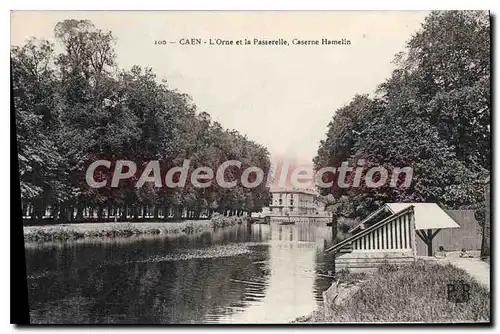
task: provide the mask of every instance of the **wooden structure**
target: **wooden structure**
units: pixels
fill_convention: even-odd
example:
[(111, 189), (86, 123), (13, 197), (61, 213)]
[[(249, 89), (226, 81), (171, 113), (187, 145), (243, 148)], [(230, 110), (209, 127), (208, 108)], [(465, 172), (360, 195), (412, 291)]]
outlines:
[(491, 188), (490, 181), (489, 175), (485, 181), (485, 189), (484, 187), (485, 195), (485, 217), (482, 236), (481, 255), (481, 259), (489, 261), (490, 255), (490, 237), (491, 231), (490, 233), (491, 220), (490, 222), (491, 216), (491, 207), (490, 186)]
[(337, 270), (347, 265), (351, 268), (367, 268), (374, 267), (386, 261), (393, 263), (402, 263), (412, 261), (417, 257), (417, 235), (427, 246), (427, 255), (433, 255), (432, 240), (443, 228), (459, 228), (458, 224), (436, 204), (428, 203), (388, 203), (370, 215), (363, 221), (349, 230), (353, 235), (329, 248), (325, 251), (337, 254), (335, 262)]
[(405, 209), (395, 214), (389, 215), (383, 219), (368, 226), (366, 225), (362, 228), (355, 229), (356, 233), (352, 236), (327, 249), (326, 252), (334, 252), (336, 256), (335, 263), (336, 270), (346, 267), (353, 268), (373, 268), (386, 261), (394, 263), (401, 263), (413, 261), (416, 256), (415, 250), (414, 215), (413, 206), (410, 206)]
[[(433, 239), (433, 250), (436, 252), (441, 245), (446, 251), (459, 251), (463, 248), (467, 249), (468, 251), (481, 249), (482, 229), (474, 214), (474, 210), (444, 210), (461, 228), (452, 228), (442, 229)], [(428, 254), (428, 247), (418, 236), (416, 240), (417, 252), (417, 256), (424, 256)]]

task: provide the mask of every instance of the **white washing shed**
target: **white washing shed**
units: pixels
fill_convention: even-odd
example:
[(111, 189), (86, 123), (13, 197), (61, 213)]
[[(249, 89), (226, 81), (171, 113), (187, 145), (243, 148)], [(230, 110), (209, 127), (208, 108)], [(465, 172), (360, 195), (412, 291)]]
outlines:
[(427, 245), (427, 255), (432, 257), (432, 240), (442, 229), (457, 228), (461, 227), (454, 219), (435, 203), (388, 203), (370, 215), (364, 221), (350, 229), (352, 236), (334, 245), (326, 250), (327, 252), (342, 253), (339, 257), (340, 262), (347, 260), (360, 266), (365, 266), (369, 264), (376, 265), (382, 261), (391, 260), (395, 262), (406, 262), (416, 257), (416, 235)]

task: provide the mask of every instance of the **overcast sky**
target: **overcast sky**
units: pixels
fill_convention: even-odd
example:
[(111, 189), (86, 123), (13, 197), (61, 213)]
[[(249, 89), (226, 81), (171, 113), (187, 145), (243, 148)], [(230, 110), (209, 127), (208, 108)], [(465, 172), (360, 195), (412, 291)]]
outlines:
[[(11, 42), (18, 46), (31, 36), (54, 41), (53, 28), (57, 22), (67, 19), (89, 19), (100, 29), (110, 30), (117, 39), (116, 50), (119, 66), (128, 69), (135, 64), (152, 67), (159, 78), (167, 79), (169, 86), (192, 96), (200, 111), (205, 111), (227, 128), (237, 129), (251, 139), (268, 147), (274, 159), (283, 156), (306, 164), (315, 156), (320, 140), (325, 137), (327, 125), (336, 109), (348, 103), (355, 94), (373, 93), (377, 85), (387, 78), (393, 68), (391, 62), (395, 54), (404, 50), (405, 43), (420, 26), (428, 12), (370, 12), (131, 12), (100, 12), (60, 12), (13, 12)], [(155, 40), (178, 41), (182, 38), (261, 39), (293, 38), (319, 40), (323, 38), (335, 39), (348, 38), (352, 44), (348, 46), (231, 46), (221, 47), (205, 45), (187, 46), (170, 43), (166, 46), (155, 45)]]

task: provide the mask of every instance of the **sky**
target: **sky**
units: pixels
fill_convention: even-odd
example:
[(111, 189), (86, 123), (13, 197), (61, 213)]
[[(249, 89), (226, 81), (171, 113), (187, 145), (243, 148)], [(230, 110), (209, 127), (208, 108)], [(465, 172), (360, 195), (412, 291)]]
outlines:
[[(278, 12), (155, 11), (14, 11), (11, 15), (11, 45), (22, 45), (30, 36), (55, 42), (53, 30), (57, 23), (66, 19), (89, 19), (99, 29), (110, 30), (117, 39), (115, 48), (119, 67), (129, 69), (134, 65), (151, 66), (159, 79), (166, 79), (169, 87), (190, 95), (200, 110), (210, 114), (213, 120), (220, 122), (225, 128), (236, 129), (250, 139), (267, 147), (273, 160), (287, 159), (300, 164), (310, 164), (317, 151), (320, 141), (326, 137), (327, 126), (337, 109), (349, 103), (355, 94), (372, 94), (378, 85), (388, 78), (394, 66), (391, 62), (396, 54), (404, 50), (406, 41), (419, 29), (428, 11), (370, 11), (342, 12), (338, 11)], [(287, 39), (320, 40), (324, 38), (335, 40), (343, 38), (351, 40), (351, 45), (285, 46), (264, 46), (248, 45), (238, 46), (182, 45), (178, 42), (183, 38), (220, 39), (226, 40), (251, 39)], [(156, 45), (155, 41), (164, 41), (167, 45)]]

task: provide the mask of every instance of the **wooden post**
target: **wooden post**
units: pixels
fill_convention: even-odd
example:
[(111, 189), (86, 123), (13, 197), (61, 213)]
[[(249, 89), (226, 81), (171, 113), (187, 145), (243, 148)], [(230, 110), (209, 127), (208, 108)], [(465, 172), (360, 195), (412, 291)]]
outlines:
[(433, 251), (432, 246), (433, 238), (432, 229), (427, 229), (427, 254), (428, 256), (432, 256), (433, 255)]
[(337, 224), (337, 217), (334, 216), (332, 211), (331, 229), (332, 233), (332, 241), (334, 241), (334, 244), (337, 240), (337, 235), (338, 231)]
[(411, 212), (410, 224), (411, 242), (411, 246), (413, 250), (413, 256), (416, 261), (417, 255), (416, 240), (415, 236), (416, 232), (415, 223), (415, 215), (413, 209)]
[(333, 266), (332, 264), (333, 270), (333, 274), (336, 274), (336, 252), (337, 251), (333, 252), (332, 256), (333, 260)]
[(491, 203), (490, 196), (490, 178), (489, 176), (485, 182), (485, 216), (482, 234), (481, 255), (481, 259), (489, 261), (490, 253), (490, 228), (491, 224), (490, 219), (491, 211), (490, 213), (491, 208), (490, 207)]

